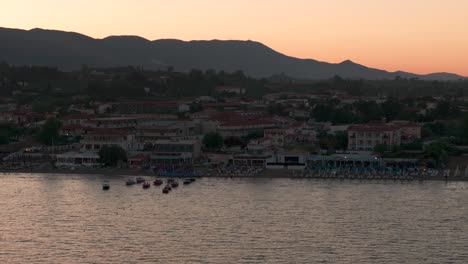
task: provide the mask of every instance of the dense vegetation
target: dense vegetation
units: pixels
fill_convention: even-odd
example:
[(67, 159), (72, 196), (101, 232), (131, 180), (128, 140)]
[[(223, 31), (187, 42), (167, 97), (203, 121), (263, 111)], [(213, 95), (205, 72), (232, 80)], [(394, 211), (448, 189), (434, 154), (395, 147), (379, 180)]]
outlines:
[[(295, 80), (283, 75), (273, 76), (268, 79), (254, 79), (239, 71), (230, 73), (211, 70), (203, 71), (195, 70), (185, 73), (175, 71), (170, 67), (165, 70), (151, 71), (132, 66), (117, 68), (98, 69), (84, 65), (80, 71), (66, 72), (54, 68), (33, 66), (11, 66), (5, 63), (0, 63), (0, 96), (13, 96), (14, 101), (19, 104), (30, 104), (34, 112), (48, 112), (67, 113), (70, 105), (82, 105), (86, 106), (95, 101), (139, 100), (165, 101), (205, 95), (211, 95), (222, 101), (230, 96), (215, 94), (214, 89), (218, 86), (228, 86), (246, 88), (245, 98), (258, 99), (267, 93), (284, 92), (311, 92), (329, 99), (309, 99), (310, 108), (302, 109), (310, 112), (310, 117), (320, 122), (330, 122), (334, 124), (347, 124), (367, 122), (371, 120), (406, 120), (424, 123), (423, 138), (443, 138), (448, 142), (454, 144), (468, 144), (468, 116), (464, 113), (468, 109), (468, 105), (462, 98), (468, 93), (468, 80), (452, 81), (427, 81), (416, 79), (396, 78), (392, 80), (358, 80), (344, 79), (338, 76), (330, 79), (317, 81)], [(320, 145), (326, 149), (342, 149), (346, 144), (343, 137), (333, 138), (329, 135), (320, 135)], [(0, 144), (12, 141), (22, 128), (5, 127), (0, 129)], [(287, 106), (274, 103), (269, 105), (267, 111), (272, 114), (288, 116)], [(189, 106), (191, 112), (202, 111), (202, 105), (195, 103)], [(51, 145), (51, 139), (57, 140), (55, 136), (45, 138), (38, 135), (39, 141)], [(238, 140), (226, 139), (226, 145), (239, 145)], [(344, 96), (353, 99), (347, 102), (336, 99)], [(243, 146), (248, 140), (242, 138)], [(435, 97), (444, 98), (436, 101)]]
[(119, 164), (123, 164), (127, 163), (128, 159), (126, 151), (121, 147), (116, 145), (112, 145), (110, 146), (105, 146), (101, 148), (98, 154), (99, 154), (99, 160), (104, 166), (109, 167), (115, 167), (119, 165)]

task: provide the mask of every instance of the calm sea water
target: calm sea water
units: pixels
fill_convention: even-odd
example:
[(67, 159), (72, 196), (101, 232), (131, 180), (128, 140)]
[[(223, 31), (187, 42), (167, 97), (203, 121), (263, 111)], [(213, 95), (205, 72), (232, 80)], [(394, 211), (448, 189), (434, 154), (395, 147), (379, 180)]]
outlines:
[[(200, 179), (192, 185), (181, 187), (167, 195), (161, 194), (161, 186), (144, 190), (138, 185), (128, 187), (124, 185), (126, 177), (110, 177), (58, 175), (0, 174), (0, 263), (439, 263), (468, 263), (468, 183), (418, 182), (383, 182), (279, 179)], [(103, 179), (110, 179), (111, 191), (101, 191)]]

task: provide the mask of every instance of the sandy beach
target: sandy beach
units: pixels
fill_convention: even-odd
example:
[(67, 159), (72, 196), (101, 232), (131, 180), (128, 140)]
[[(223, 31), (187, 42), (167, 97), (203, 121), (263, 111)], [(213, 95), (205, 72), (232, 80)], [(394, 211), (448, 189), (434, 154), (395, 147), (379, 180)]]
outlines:
[[(97, 175), (120, 176), (157, 176), (154, 172), (136, 168), (89, 168), (69, 169), (45, 167), (28, 167), (30, 168), (7, 169), (0, 169), (0, 174), (22, 173), (45, 174), (63, 174), (86, 175)], [(285, 169), (279, 170), (271, 170), (267, 169), (253, 176), (229, 175), (223, 175), (214, 170), (210, 171), (202, 169), (198, 171), (205, 177), (234, 178), (284, 178), (307, 179), (338, 180), (346, 180), (342, 178), (323, 178), (305, 177), (300, 173)], [(425, 181), (447, 181), (444, 176), (429, 176), (423, 179)], [(448, 177), (448, 181), (468, 181), (468, 177), (459, 176), (457, 177)], [(347, 179), (350, 180), (392, 180), (390, 179)]]

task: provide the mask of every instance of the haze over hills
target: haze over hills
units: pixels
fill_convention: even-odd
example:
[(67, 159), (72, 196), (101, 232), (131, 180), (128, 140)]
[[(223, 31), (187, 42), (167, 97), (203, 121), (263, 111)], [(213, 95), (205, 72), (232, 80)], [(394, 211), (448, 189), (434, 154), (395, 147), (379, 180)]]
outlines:
[(102, 39), (95, 39), (78, 33), (40, 29), (24, 30), (4, 28), (0, 28), (0, 60), (15, 65), (40, 65), (58, 67), (65, 70), (77, 70), (84, 64), (96, 67), (106, 67), (136, 65), (149, 69), (164, 69), (172, 65), (176, 71), (188, 71), (192, 69), (198, 69), (205, 70), (209, 69), (222, 70), (229, 72), (240, 70), (253, 77), (267, 77), (277, 74), (284, 74), (293, 78), (304, 79), (326, 79), (336, 75), (346, 78), (381, 79), (392, 79), (397, 76), (406, 77), (416, 77), (429, 80), (457, 80), (465, 77), (448, 73), (437, 73), (426, 75), (420, 75), (404, 72), (391, 72), (366, 67), (348, 60), (337, 64), (322, 62), (311, 59), (300, 59), (284, 55), (258, 42), (250, 41), (222, 41), (218, 40), (204, 41), (185, 41), (166, 39), (151, 41), (137, 36), (113, 36)]

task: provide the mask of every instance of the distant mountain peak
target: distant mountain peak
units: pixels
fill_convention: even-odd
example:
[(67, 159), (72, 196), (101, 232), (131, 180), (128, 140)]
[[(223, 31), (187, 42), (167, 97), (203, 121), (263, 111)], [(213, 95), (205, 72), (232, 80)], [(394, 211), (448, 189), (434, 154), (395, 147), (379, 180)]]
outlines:
[(109, 36), (102, 39), (103, 40), (114, 40), (112, 41), (127, 40), (138, 41), (149, 42), (149, 40), (145, 38), (139, 36), (131, 35), (112, 35), (114, 36)]
[(350, 60), (346, 60), (337, 64), (318, 61), (311, 59), (300, 59), (285, 55), (270, 48), (262, 43), (252, 40), (205, 40), (185, 41), (174, 39), (150, 40), (137, 36), (110, 36), (103, 39), (96, 39), (78, 33), (38, 28), (28, 30), (0, 28), (0, 60), (15, 65), (40, 65), (56, 67), (66, 70), (77, 70), (84, 64), (96, 67), (106, 67), (136, 65), (151, 69), (172, 66), (178, 71), (189, 71), (193, 69), (205, 70), (210, 69), (232, 72), (240, 70), (253, 77), (269, 77), (275, 75), (282, 74), (299, 79), (327, 79), (337, 75), (346, 78), (381, 79), (394, 79), (397, 75), (403, 78), (414, 77), (424, 79), (457, 80), (465, 77), (454, 74), (440, 73), (421, 75), (402, 72), (389, 72), (360, 65)]
[(356, 63), (348, 59), (346, 60), (345, 60), (338, 64), (356, 64)]

